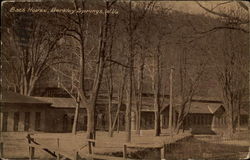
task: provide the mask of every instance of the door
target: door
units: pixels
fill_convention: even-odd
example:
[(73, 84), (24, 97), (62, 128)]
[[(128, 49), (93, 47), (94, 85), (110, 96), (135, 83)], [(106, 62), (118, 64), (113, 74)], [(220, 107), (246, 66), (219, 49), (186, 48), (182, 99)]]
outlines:
[(3, 112), (3, 124), (2, 128), (3, 126), (2, 131), (5, 132), (7, 131), (8, 119), (8, 112)]
[(30, 127), (30, 112), (25, 112), (25, 116), (24, 125), (24, 131), (28, 131)]
[(18, 131), (19, 119), (20, 117), (19, 112), (14, 112), (14, 126), (13, 131), (16, 131), (14, 132)]

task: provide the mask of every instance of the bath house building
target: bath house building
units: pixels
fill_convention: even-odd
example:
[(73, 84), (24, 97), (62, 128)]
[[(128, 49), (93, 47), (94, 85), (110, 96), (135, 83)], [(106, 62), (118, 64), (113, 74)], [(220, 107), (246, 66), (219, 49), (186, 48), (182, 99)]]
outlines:
[[(71, 132), (74, 119), (75, 110), (77, 103), (72, 98), (54, 97), (34, 97), (21, 95), (13, 92), (3, 92), (1, 102), (1, 131), (6, 132), (32, 131), (53, 132)], [(220, 101), (208, 100), (193, 100), (193, 101), (188, 114), (184, 122), (184, 129), (191, 129), (195, 133), (215, 133), (222, 128), (226, 126), (226, 117), (224, 105)], [(144, 96), (143, 99), (141, 111), (141, 130), (154, 129), (154, 117), (153, 96)], [(104, 95), (104, 97), (99, 97), (97, 105), (96, 122), (96, 130), (108, 130), (108, 102)], [(78, 120), (77, 131), (85, 131), (87, 127), (87, 119), (86, 108), (80, 105)], [(167, 99), (161, 109), (161, 126), (164, 130), (168, 128), (169, 112), (169, 105)], [(123, 104), (119, 116), (119, 130), (125, 130), (125, 104)], [(134, 131), (136, 127), (136, 116), (134, 108), (132, 106), (131, 126)], [(241, 113), (241, 125), (247, 124), (248, 115), (246, 111), (242, 110)], [(178, 115), (178, 103), (173, 109), (174, 121)], [(112, 109), (113, 117), (117, 110), (117, 102), (114, 100)]]
[[(38, 97), (34, 97), (21, 95), (17, 93), (11, 92), (3, 92), (1, 102), (1, 131), (6, 132), (15, 131), (13, 132), (26, 131), (32, 131), (55, 132), (69, 132), (71, 131), (74, 114), (76, 104), (73, 99), (69, 98), (60, 98)], [(84, 121), (86, 118), (85, 109), (80, 106), (79, 117)], [(84, 129), (84, 125), (81, 125), (81, 121), (77, 130)]]

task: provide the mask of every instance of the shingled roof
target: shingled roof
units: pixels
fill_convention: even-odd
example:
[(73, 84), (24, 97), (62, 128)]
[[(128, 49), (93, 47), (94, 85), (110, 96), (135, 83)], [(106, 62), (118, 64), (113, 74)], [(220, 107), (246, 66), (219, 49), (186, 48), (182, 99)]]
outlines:
[(192, 102), (191, 105), (189, 112), (190, 113), (197, 113), (210, 114), (214, 114), (221, 106), (222, 108), (222, 103), (212, 103), (196, 102)]
[(25, 96), (14, 92), (6, 91), (2, 91), (2, 96), (0, 100), (1, 103), (9, 103), (14, 104), (14, 103), (31, 104), (50, 104), (50, 103), (43, 101), (40, 100), (30, 96)]
[[(67, 98), (51, 97), (33, 97), (36, 99), (42, 101), (44, 101), (51, 104), (51, 107), (58, 108), (75, 108), (77, 104), (73, 98)], [(81, 105), (80, 107), (82, 108), (85, 107)]]

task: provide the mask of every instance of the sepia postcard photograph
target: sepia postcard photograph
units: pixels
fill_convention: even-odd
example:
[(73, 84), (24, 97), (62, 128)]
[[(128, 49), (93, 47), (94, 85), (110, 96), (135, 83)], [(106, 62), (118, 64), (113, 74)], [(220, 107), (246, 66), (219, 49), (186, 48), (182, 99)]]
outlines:
[(6, 0), (1, 2), (1, 21), (0, 132), (0, 160), (7, 160), (250, 160), (250, 97), (249, 93), (250, 77), (249, 62), (250, 2), (237, 0), (221, 1), (123, 0)]

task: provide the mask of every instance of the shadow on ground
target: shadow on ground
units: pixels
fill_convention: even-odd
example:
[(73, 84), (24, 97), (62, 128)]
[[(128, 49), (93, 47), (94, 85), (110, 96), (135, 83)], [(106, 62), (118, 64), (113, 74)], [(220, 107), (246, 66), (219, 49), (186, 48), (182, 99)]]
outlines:
[[(187, 141), (183, 142), (180, 142), (167, 148), (166, 159), (169, 160), (186, 160), (190, 159), (201, 160), (236, 160), (245, 156), (241, 153), (247, 153), (248, 151), (248, 147), (242, 146), (224, 144), (220, 144), (219, 140), (218, 143), (211, 143), (197, 139), (198, 138), (192, 138)], [(133, 152), (132, 148), (130, 151), (131, 151), (128, 156), (129, 158), (138, 159), (142, 159), (159, 160), (160, 158), (160, 154), (159, 150), (151, 149), (141, 150)], [(122, 152), (116, 152), (114, 153), (104, 153), (107, 155), (122, 157)]]

